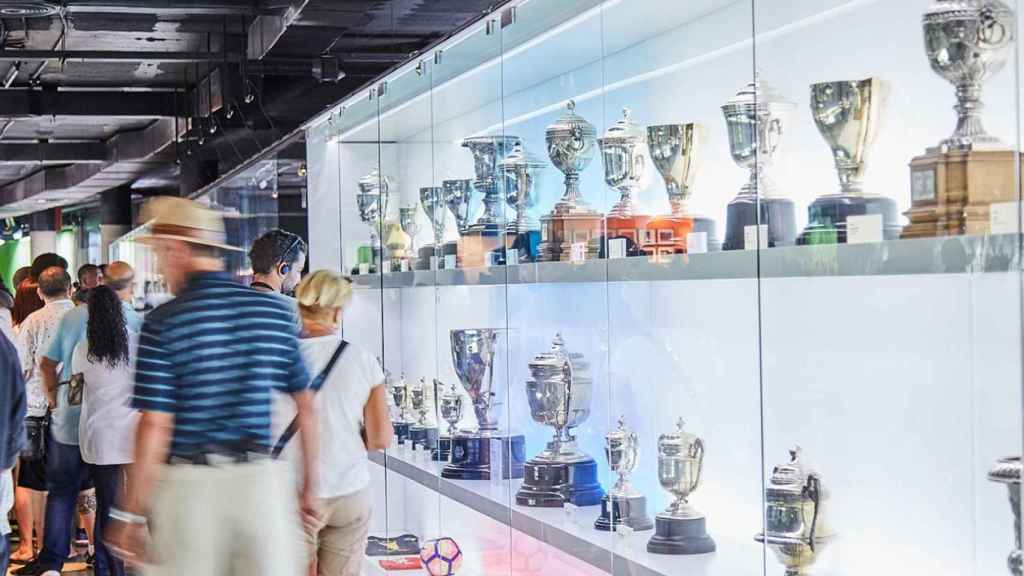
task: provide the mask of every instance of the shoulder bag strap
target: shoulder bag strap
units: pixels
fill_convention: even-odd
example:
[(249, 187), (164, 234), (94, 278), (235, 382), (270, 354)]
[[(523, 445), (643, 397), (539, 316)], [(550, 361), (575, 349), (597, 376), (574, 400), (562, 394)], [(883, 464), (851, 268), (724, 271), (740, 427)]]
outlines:
[[(314, 379), (311, 383), (310, 387), (315, 393), (321, 390), (337, 361), (347, 346), (349, 342), (342, 340), (333, 354), (325, 368)], [(299, 424), (297, 415), (290, 423), (281, 436), (274, 447), (271, 453), (272, 458), (277, 459), (289, 442), (295, 435), (298, 432)]]

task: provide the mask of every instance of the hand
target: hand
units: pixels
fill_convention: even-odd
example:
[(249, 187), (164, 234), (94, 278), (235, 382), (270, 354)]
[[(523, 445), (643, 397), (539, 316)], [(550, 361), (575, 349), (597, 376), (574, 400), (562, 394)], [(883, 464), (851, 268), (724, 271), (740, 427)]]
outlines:
[(147, 561), (146, 554), (148, 531), (148, 526), (123, 522), (112, 518), (108, 520), (109, 526), (104, 535), (107, 548), (130, 568), (139, 568)]
[(300, 511), (303, 525), (308, 532), (313, 532), (318, 528), (321, 518), (321, 506), (319, 501), (314, 494), (312, 489), (307, 487), (302, 492), (300, 499)]
[(49, 409), (52, 411), (57, 408), (57, 401), (56, 394), (46, 393), (46, 397)]

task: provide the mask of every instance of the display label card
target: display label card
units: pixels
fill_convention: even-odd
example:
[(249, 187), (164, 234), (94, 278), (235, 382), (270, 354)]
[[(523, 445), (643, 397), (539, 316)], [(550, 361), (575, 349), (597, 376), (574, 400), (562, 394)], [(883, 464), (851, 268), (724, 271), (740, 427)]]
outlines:
[(912, 171), (912, 186), (911, 190), (912, 196), (912, 202), (936, 200), (936, 168), (930, 168)]
[(570, 261), (574, 263), (581, 263), (586, 260), (587, 248), (587, 243), (583, 242), (578, 242), (573, 244), (572, 243)]
[(410, 261), (408, 260), (402, 259), (400, 267), (400, 271), (404, 272), (408, 272), (410, 268)]
[(634, 529), (624, 524), (621, 524), (615, 527), (615, 534), (621, 538), (628, 546), (632, 544), (632, 537), (634, 533)]
[(847, 217), (847, 244), (876, 243), (884, 241), (883, 232), (883, 216), (880, 214), (867, 214), (865, 215), (852, 215)]
[(386, 274), (392, 272), (392, 262), (389, 260), (387, 260), (382, 263), (382, 271)]
[(687, 235), (687, 253), (692, 254), (703, 254), (708, 252), (708, 237), (707, 232), (692, 232)]
[(439, 260), (437, 256), (433, 255), (434, 256), (430, 256), (429, 266), (431, 271), (436, 271), (438, 270)]
[(450, 270), (456, 269), (457, 259), (456, 255), (450, 254), (444, 256), (444, 268)]
[(361, 275), (365, 275), (369, 274), (370, 268), (369, 263), (360, 263), (358, 268), (360, 276)]
[(1017, 233), (1021, 216), (1021, 202), (1003, 202), (990, 204), (990, 234), (1006, 234)]
[(577, 520), (578, 506), (570, 503), (563, 504), (563, 509), (565, 516), (565, 520), (567, 523), (576, 524)]
[(514, 266), (519, 264), (518, 249), (512, 248), (506, 250), (506, 263), (510, 266)]
[(608, 241), (608, 254), (609, 259), (620, 259), (626, 257), (626, 238), (616, 238)]
[[(744, 228), (744, 248), (747, 250), (764, 249), (768, 249), (768, 227), (765, 223), (760, 225), (749, 225)], [(760, 247), (758, 244), (760, 239)]]

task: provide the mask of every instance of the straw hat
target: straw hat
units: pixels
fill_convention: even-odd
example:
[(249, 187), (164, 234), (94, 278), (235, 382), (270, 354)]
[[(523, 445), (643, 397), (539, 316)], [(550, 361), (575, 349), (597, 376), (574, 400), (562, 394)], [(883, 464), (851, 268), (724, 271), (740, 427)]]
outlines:
[(219, 213), (205, 207), (194, 201), (179, 197), (164, 196), (153, 199), (143, 207), (141, 217), (147, 229), (136, 240), (143, 243), (157, 239), (172, 239), (234, 251), (242, 249), (228, 245), (223, 218)]

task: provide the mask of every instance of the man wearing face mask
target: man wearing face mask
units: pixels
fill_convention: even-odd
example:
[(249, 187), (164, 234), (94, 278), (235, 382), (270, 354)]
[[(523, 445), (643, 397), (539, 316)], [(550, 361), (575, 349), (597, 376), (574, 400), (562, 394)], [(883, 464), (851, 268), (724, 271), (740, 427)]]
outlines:
[(252, 288), (264, 292), (290, 295), (299, 283), (308, 251), (306, 243), (297, 235), (279, 229), (275, 229), (266, 233), (253, 242), (249, 255), (253, 270)]

